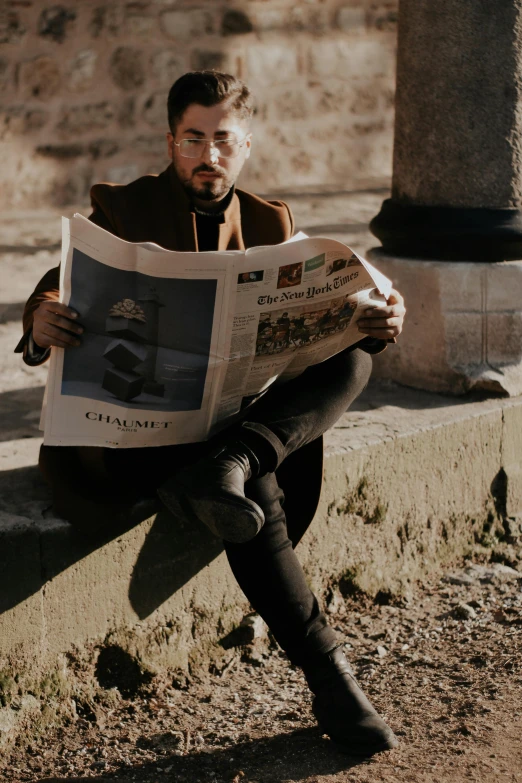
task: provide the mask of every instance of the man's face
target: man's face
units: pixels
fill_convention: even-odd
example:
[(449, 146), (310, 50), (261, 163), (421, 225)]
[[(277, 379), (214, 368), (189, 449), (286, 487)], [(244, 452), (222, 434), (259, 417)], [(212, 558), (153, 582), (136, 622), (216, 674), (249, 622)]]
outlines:
[[(173, 163), (174, 168), (182, 184), (190, 195), (205, 201), (217, 201), (224, 198), (234, 184), (246, 160), (249, 156), (251, 143), (248, 120), (242, 119), (224, 102), (211, 107), (206, 107), (199, 104), (191, 104), (186, 110), (177, 125), (174, 136), (171, 132), (167, 134), (169, 156)], [(244, 142), (240, 148), (237, 157), (219, 157), (218, 150), (206, 144), (199, 158), (187, 158), (180, 154), (180, 149), (175, 143), (187, 138), (192, 139), (222, 140), (227, 139)]]

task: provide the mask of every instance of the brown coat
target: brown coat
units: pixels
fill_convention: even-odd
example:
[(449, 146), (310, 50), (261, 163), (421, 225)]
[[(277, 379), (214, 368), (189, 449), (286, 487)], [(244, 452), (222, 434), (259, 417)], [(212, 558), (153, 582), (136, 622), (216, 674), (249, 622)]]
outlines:
[[(91, 200), (93, 211), (89, 219), (94, 223), (113, 234), (130, 242), (154, 242), (167, 249), (184, 252), (198, 251), (196, 217), (189, 200), (173, 169), (171, 165), (158, 176), (145, 176), (127, 185), (96, 184), (91, 188)], [(271, 245), (283, 242), (292, 237), (294, 226), (293, 216), (288, 206), (283, 201), (266, 201), (248, 192), (237, 189), (224, 215), (224, 221), (219, 227), (218, 250), (240, 250), (259, 245)], [(47, 300), (59, 300), (59, 266), (46, 273), (27, 302), (23, 317), (24, 337), (32, 326), (33, 314), (41, 302)]]
[[(91, 196), (93, 211), (89, 219), (106, 230), (128, 241), (135, 242), (152, 241), (168, 249), (179, 251), (197, 251), (196, 216), (174, 170), (170, 167), (158, 176), (145, 176), (125, 186), (104, 184), (93, 185)], [(237, 189), (224, 215), (224, 221), (219, 227), (219, 250), (244, 249), (254, 246), (278, 244), (291, 238), (294, 228), (293, 216), (288, 206), (283, 201), (267, 201), (250, 193)], [(304, 530), (314, 515), (319, 498), (322, 480), (322, 437), (289, 457), (278, 471), (279, 482), (285, 494), (285, 508), (290, 528)], [(76, 453), (79, 449), (42, 446), (39, 465), (53, 487), (56, 506), (64, 516), (74, 521), (74, 508), (87, 505), (92, 497), (92, 482), (86, 482), (86, 467), (91, 450), (83, 449), (80, 460)], [(42, 301), (59, 299), (59, 267), (55, 267), (44, 276), (27, 302), (24, 313), (24, 337), (19, 346), (20, 351), (32, 326), (33, 313)]]

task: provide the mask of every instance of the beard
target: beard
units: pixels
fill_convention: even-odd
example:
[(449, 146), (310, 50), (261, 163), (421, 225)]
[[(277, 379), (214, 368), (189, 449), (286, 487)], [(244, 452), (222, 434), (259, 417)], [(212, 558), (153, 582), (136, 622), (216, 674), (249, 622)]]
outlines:
[[(219, 201), (228, 194), (234, 183), (226, 174), (227, 173), (218, 167), (212, 167), (203, 163), (194, 169), (189, 179), (180, 179), (185, 190), (191, 198), (197, 198), (203, 201)], [(205, 172), (219, 174), (221, 179), (206, 181), (199, 187), (194, 186), (194, 179), (198, 172)]]

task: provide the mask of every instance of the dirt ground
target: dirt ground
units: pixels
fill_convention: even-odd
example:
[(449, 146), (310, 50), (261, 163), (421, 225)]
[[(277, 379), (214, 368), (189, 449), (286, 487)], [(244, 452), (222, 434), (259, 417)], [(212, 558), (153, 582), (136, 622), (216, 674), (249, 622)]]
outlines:
[(280, 651), (261, 635), (250, 643), (236, 634), (222, 642), (227, 649), (220, 667), (189, 678), (177, 672), (148, 682), (133, 679), (128, 662), (115, 659), (99, 678), (99, 695), (89, 704), (77, 705), (78, 718), (64, 726), (46, 731), (27, 747), (17, 747), (1, 764), (0, 780), (8, 782), (107, 781), (146, 783), (305, 783), (446, 782), (514, 783), (522, 780), (522, 573), (502, 564), (466, 563), (432, 582), (417, 588), (410, 601), (395, 605), (376, 605), (364, 596), (344, 595), (337, 589), (329, 596), (328, 611), (361, 685), (400, 738), (400, 747), (364, 761), (338, 753), (316, 726), (310, 710), (311, 698), (300, 671), (291, 667)]

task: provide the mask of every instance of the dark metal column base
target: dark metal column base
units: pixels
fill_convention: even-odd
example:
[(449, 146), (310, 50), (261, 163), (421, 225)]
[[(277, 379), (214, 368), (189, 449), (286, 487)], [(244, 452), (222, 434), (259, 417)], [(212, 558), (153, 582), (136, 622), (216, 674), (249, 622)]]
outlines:
[(393, 199), (388, 199), (383, 202), (380, 213), (370, 222), (370, 230), (382, 242), (384, 252), (402, 257), (437, 260), (480, 262), (496, 262), (522, 259), (522, 211), (515, 209), (496, 209), (439, 207), (403, 204)]

